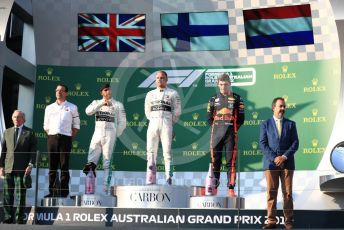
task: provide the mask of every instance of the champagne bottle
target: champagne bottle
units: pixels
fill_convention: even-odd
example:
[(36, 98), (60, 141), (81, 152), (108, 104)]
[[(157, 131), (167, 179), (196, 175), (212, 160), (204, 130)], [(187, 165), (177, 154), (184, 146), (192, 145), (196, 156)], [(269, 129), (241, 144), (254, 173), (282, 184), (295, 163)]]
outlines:
[(214, 195), (215, 189), (214, 177), (214, 173), (212, 167), (212, 163), (210, 163), (209, 166), (208, 173), (206, 177), (205, 184), (205, 195), (210, 196)]
[(95, 178), (94, 173), (92, 169), (93, 168), (91, 168), (86, 177), (85, 188), (85, 194), (94, 194), (95, 192)]

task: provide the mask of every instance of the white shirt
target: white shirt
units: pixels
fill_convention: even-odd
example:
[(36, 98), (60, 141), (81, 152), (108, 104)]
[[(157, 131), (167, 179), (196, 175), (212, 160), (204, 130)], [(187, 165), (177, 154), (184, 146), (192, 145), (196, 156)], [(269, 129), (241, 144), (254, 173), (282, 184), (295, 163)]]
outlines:
[(148, 92), (145, 99), (145, 114), (148, 120), (157, 119), (155, 118), (162, 119), (160, 118), (169, 119), (174, 123), (177, 122), (181, 113), (181, 103), (180, 98), (178, 94), (175, 90), (169, 88), (161, 89), (157, 88)]
[(49, 136), (50, 135), (62, 134), (68, 136), (72, 136), (72, 128), (80, 129), (80, 122), (78, 110), (77, 106), (67, 101), (59, 105), (57, 102), (51, 104), (47, 106), (45, 110), (44, 121), (44, 125), (43, 127)]

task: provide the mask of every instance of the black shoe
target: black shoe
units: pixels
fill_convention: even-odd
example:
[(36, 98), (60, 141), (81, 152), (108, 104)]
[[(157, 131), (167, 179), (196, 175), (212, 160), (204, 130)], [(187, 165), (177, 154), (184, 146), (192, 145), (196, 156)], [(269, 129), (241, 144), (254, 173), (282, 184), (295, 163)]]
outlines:
[(2, 222), (4, 224), (13, 224), (13, 220), (11, 219), (7, 219)]
[(264, 225), (262, 229), (275, 229), (276, 228), (276, 224), (270, 223), (265, 225)]
[(168, 185), (172, 185), (172, 178), (168, 178), (166, 181), (167, 186)]
[(46, 195), (45, 194), (44, 198), (49, 198), (54, 197), (54, 195), (50, 193)]
[(87, 165), (86, 163), (83, 169), (83, 172), (86, 176), (91, 169), (92, 169), (93, 172), (95, 177), (96, 177), (96, 171), (95, 173), (96, 166), (97, 165), (92, 162), (88, 162)]

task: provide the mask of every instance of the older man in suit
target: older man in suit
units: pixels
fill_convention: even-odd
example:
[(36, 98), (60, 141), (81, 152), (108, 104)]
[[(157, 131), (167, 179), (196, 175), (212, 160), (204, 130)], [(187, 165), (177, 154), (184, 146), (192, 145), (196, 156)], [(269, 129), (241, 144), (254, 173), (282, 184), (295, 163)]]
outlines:
[(35, 157), (35, 153), (37, 148), (37, 141), (33, 130), (25, 126), (24, 127), (25, 115), (21, 110), (15, 110), (12, 116), (12, 120), (15, 126), (5, 130), (2, 142), (2, 150), (0, 160), (0, 176), (5, 175), (4, 182), (4, 211), (5, 217), (3, 223), (14, 223), (14, 210), (13, 206), (14, 202), (14, 192), (16, 189), (16, 195), (19, 199), (18, 204), (19, 206), (16, 210), (16, 224), (24, 224), (24, 211), (26, 203), (26, 188), (24, 184), (24, 176), (30, 175)]
[(267, 213), (268, 221), (267, 225), (263, 226), (263, 229), (269, 229), (276, 228), (276, 211), (277, 197), (279, 185), (279, 181), (281, 181), (283, 198), (283, 208), (285, 219), (285, 229), (293, 229), (293, 208), (292, 185), (293, 175), (295, 167), (294, 155), (298, 149), (299, 143), (297, 131), (295, 122), (284, 117), (285, 110), (286, 106), (283, 98), (278, 97), (273, 100), (272, 105), (273, 117), (263, 122), (260, 128), (260, 147), (264, 154), (263, 161), (263, 167), (265, 171), (265, 175), (267, 184)]

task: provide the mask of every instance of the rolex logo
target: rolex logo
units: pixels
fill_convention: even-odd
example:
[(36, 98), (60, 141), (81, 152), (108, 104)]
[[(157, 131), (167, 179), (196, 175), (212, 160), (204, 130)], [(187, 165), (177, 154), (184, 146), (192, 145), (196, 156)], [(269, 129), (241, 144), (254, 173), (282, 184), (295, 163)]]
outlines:
[(283, 95), (282, 97), (286, 103), (288, 100), (288, 95)]
[(197, 150), (198, 146), (198, 143), (193, 143), (191, 144), (192, 150)]
[(53, 71), (53, 68), (49, 67), (48, 69), (47, 67), (47, 73), (48, 75), (52, 75)]
[(312, 84), (313, 86), (317, 86), (318, 84), (318, 80), (319, 82), (318, 78), (313, 78), (312, 80)]
[(252, 112), (252, 115), (253, 119), (257, 119), (259, 114), (258, 112)]
[(75, 87), (78, 92), (81, 88), (82, 86), (80, 83), (76, 83), (78, 84), (75, 84)]
[(139, 145), (138, 143), (134, 142), (132, 144), (132, 148), (133, 150), (137, 150)]
[(313, 147), (317, 147), (318, 145), (318, 140), (317, 139), (313, 139), (312, 141), (312, 145)]
[(313, 110), (312, 108), (312, 114), (313, 116), (317, 116), (318, 112), (318, 109), (314, 108)]
[(288, 66), (287, 65), (283, 65), (282, 67), (282, 71), (283, 73), (287, 73), (288, 69)]
[(105, 73), (106, 77), (111, 77), (112, 73), (112, 71), (110, 70), (105, 70)]
[(42, 154), (41, 158), (43, 162), (44, 161), (47, 161), (47, 155), (46, 154)]
[(258, 143), (256, 142), (252, 142), (251, 145), (254, 150), (258, 148)]
[(224, 158), (222, 158), (222, 164), (225, 165), (226, 165), (226, 159)]
[(197, 113), (193, 113), (192, 116), (193, 120), (197, 120), (199, 116), (199, 114)]
[(51, 102), (51, 97), (50, 96), (46, 96), (45, 99), (45, 101), (47, 104)]
[(135, 113), (131, 116), (133, 116), (133, 119), (134, 121), (138, 121), (140, 116), (138, 113)]
[(72, 144), (72, 148), (77, 149), (75, 148), (79, 148), (78, 147), (79, 142), (77, 141), (73, 141)]

